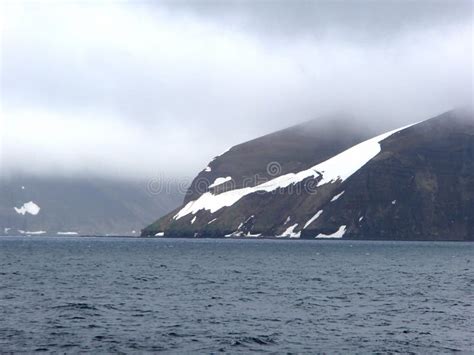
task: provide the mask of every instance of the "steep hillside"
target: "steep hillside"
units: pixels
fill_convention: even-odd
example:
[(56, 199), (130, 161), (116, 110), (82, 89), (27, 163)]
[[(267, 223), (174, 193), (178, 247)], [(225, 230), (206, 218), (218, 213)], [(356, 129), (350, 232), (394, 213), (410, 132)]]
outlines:
[[(217, 183), (225, 181), (222, 185), (210, 184), (181, 207), (144, 229), (143, 235), (215, 237), (230, 236), (263, 236), (311, 238), (395, 239), (400, 240), (473, 240), (474, 236), (474, 121), (471, 111), (458, 111), (449, 112), (429, 120), (383, 134), (359, 143), (358, 138), (349, 138), (350, 130), (339, 130), (340, 142), (348, 143), (352, 139), (354, 144), (334, 144), (336, 148), (330, 153), (327, 147), (332, 145), (331, 135), (320, 134), (311, 144), (311, 150), (329, 152), (324, 154), (302, 154), (294, 151), (293, 156), (306, 158), (283, 161), (281, 173), (272, 177), (268, 170), (266, 180), (260, 178), (256, 184), (242, 184), (238, 181), (242, 175), (238, 160), (221, 156), (221, 165), (232, 165), (238, 179), (229, 171), (221, 175)], [(259, 163), (254, 163), (250, 151), (255, 149), (255, 141), (235, 147), (249, 152), (243, 166), (255, 166), (254, 170), (259, 174), (267, 168), (266, 162), (281, 152), (278, 147), (271, 158), (265, 158), (270, 154), (256, 153)], [(278, 142), (291, 136), (291, 128), (286, 136), (285, 131), (265, 137), (268, 141), (267, 149), (271, 150), (273, 139)], [(295, 142), (295, 150), (304, 149)], [(292, 156), (291, 152), (285, 152), (285, 156)], [(302, 146), (306, 141), (300, 140)]]
[(332, 122), (332, 124), (321, 125), (321, 120), (313, 120), (279, 131), (264, 136), (233, 147), (221, 155), (214, 158), (203, 171), (201, 171), (193, 181), (186, 195), (184, 203), (195, 200), (220, 178), (232, 177), (231, 181), (216, 186), (212, 189), (215, 193), (246, 186), (253, 186), (277, 176), (306, 169), (378, 133), (370, 127), (359, 125), (352, 117), (341, 116), (328, 117), (323, 120)]

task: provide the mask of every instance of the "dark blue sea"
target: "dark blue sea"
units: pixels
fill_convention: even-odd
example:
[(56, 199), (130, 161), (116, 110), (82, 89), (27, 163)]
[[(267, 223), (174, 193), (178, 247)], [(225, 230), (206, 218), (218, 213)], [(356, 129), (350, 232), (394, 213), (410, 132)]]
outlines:
[(30, 352), (37, 351), (67, 353), (88, 352), (108, 353), (112, 352), (133, 353), (155, 352), (180, 353), (250, 352), (305, 353), (325, 352), (330, 353), (448, 353), (454, 351), (474, 352), (474, 274), (474, 243), (313, 241), (283, 240), (183, 240), (115, 238), (39, 237), (1, 237), (0, 245), (0, 352)]

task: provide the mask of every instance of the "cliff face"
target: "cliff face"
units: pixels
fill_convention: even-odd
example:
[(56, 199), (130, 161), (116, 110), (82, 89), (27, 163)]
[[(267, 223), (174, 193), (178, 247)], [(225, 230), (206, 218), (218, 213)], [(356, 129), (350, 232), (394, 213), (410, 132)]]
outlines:
[[(162, 234), (167, 237), (269, 236), (295, 238), (390, 239), (397, 240), (474, 240), (474, 119), (471, 111), (452, 111), (429, 120), (366, 140), (363, 133), (353, 135), (350, 128), (327, 133), (322, 131), (312, 139), (315, 131), (305, 130), (307, 139), (294, 137), (294, 128), (261, 138), (259, 147), (258, 140), (238, 145), (211, 163), (209, 169), (198, 174), (184, 205), (143, 230), (142, 235)], [(228, 171), (216, 170), (218, 175), (209, 176), (209, 184), (201, 183), (205, 175), (222, 166), (229, 166)], [(262, 175), (261, 179), (251, 180), (251, 173)], [(241, 168), (239, 161), (242, 157), (241, 151), (247, 152)], [(288, 142), (285, 149), (278, 145), (283, 141)]]

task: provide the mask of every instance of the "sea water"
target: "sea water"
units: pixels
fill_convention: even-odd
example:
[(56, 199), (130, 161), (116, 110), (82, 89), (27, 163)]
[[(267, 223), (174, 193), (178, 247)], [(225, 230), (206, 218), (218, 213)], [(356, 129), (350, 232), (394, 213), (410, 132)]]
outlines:
[(309, 353), (316, 352), (427, 352), (474, 351), (473, 338), (474, 243), (263, 240), (89, 238), (67, 237), (1, 237), (0, 242), (0, 351), (90, 352), (186, 352), (209, 353), (223, 351), (234, 353), (267, 352)]

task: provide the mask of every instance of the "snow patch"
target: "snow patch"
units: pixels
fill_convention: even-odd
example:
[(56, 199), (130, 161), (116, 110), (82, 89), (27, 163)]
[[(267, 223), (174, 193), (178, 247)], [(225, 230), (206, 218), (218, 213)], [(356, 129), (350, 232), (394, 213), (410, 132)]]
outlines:
[(345, 191), (342, 191), (342, 192), (332, 198), (331, 201), (332, 202), (336, 201), (339, 197), (343, 195)]
[(306, 222), (303, 228), (304, 229), (306, 228), (312, 223), (322, 214), (323, 210), (319, 210), (315, 215)]
[(298, 225), (298, 223), (295, 224), (287, 228), (281, 235), (275, 237), (286, 237), (295, 238), (299, 238), (301, 234), (301, 232), (294, 232), (294, 230)]
[(20, 230), (18, 231), (22, 234), (29, 235), (39, 235), (46, 234), (46, 231), (28, 231)]
[(213, 184), (209, 185), (209, 188), (212, 188), (223, 184), (233, 179), (229, 176), (225, 177), (222, 177), (216, 178)]
[(259, 237), (261, 236), (260, 232), (259, 234), (253, 234), (249, 231), (246, 232), (248, 233), (243, 233), (245, 232), (241, 230), (242, 227), (252, 219), (256, 217), (253, 215), (251, 215), (243, 222), (239, 224), (239, 225), (235, 231), (229, 234), (226, 234), (225, 237), (243, 237), (241, 236), (248, 237)]
[(231, 150), (233, 148), (231, 147), (228, 148), (219, 155), (217, 156), (219, 157), (225, 154)]
[(395, 200), (394, 199), (391, 203), (393, 204), (391, 205), (395, 205), (397, 201)]
[(364, 216), (362, 216), (359, 218), (359, 222), (361, 222), (364, 218)]
[(40, 209), (40, 207), (32, 201), (29, 201), (19, 208), (15, 207), (14, 206), (15, 211), (19, 214), (26, 215), (24, 214), (28, 213), (32, 215), (36, 215), (39, 213)]
[(78, 235), (78, 233), (76, 232), (57, 232), (57, 235)]
[(251, 237), (256, 238), (261, 236), (261, 233), (256, 234), (252, 234), (249, 232), (244, 236), (249, 237)]
[(283, 225), (286, 225), (289, 221), (290, 223), (291, 218), (292, 217), (288, 216)]
[(11, 229), (12, 228), (4, 228), (4, 232), (5, 234), (9, 232)]
[(159, 232), (155, 234), (155, 237), (163, 237), (164, 236), (164, 232)]
[(214, 161), (221, 156), (225, 154), (229, 151), (230, 151), (232, 147), (231, 147), (227, 149), (219, 155), (215, 156), (211, 161), (211, 162)]
[(235, 231), (229, 234), (226, 234), (225, 237), (238, 237), (243, 235), (243, 232), (241, 231)]
[(218, 219), (216, 218), (213, 219), (207, 223), (208, 225), (216, 221)]
[(242, 231), (235, 231), (229, 234), (227, 234), (224, 236), (228, 238), (231, 237), (251, 237), (256, 238), (261, 236), (263, 234), (259, 233), (257, 234), (253, 234), (249, 232), (248, 231), (245, 235)]
[(195, 224), (193, 223), (195, 222), (197, 217), (195, 215), (194, 217), (191, 221), (191, 224)]
[(203, 170), (206, 172), (211, 172), (212, 170), (210, 166), (208, 166)]
[(346, 225), (343, 225), (339, 227), (339, 229), (334, 233), (329, 235), (323, 234), (322, 233), (315, 237), (316, 238), (328, 238), (326, 239), (333, 238), (342, 238), (345, 233), (346, 229)]
[[(286, 174), (254, 187), (249, 187), (227, 191), (217, 195), (207, 192), (203, 194), (196, 200), (188, 202), (173, 218), (177, 220), (190, 213), (194, 214), (198, 211), (203, 209), (214, 213), (221, 208), (231, 206), (245, 196), (259, 191), (270, 192), (279, 189), (288, 187), (290, 185), (298, 183), (308, 178), (321, 178), (317, 185), (318, 186), (337, 181), (343, 182), (367, 163), (378, 154), (381, 150), (380, 142), (389, 137), (413, 125), (412, 124), (380, 135), (356, 145), (323, 162), (316, 165), (309, 169), (294, 173)], [(210, 187), (217, 186), (215, 181)]]

